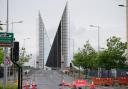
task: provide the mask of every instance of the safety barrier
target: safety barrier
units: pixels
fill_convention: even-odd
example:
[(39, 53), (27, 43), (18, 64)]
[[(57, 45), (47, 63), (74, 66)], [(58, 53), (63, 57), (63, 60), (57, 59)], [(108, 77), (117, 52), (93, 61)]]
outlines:
[(128, 77), (120, 77), (115, 79), (113, 78), (98, 78), (94, 77), (93, 76), (92, 81), (94, 84), (95, 85), (101, 85), (105, 86), (103, 85), (111, 86), (115, 83), (117, 83), (121, 85), (128, 85)]
[(120, 77), (116, 79), (120, 85), (128, 85), (128, 77)]
[(93, 83), (92, 81), (92, 84), (89, 84), (85, 81), (87, 80), (76, 80), (72, 82), (74, 83), (71, 84), (67, 83), (63, 80), (62, 79), (60, 86), (66, 86), (71, 88), (75, 88), (76, 89), (76, 87), (89, 87), (90, 89), (94, 89), (95, 87)]
[(97, 78), (93, 77), (92, 80), (95, 86), (96, 85), (108, 85), (109, 86), (113, 85), (113, 79), (111, 78)]

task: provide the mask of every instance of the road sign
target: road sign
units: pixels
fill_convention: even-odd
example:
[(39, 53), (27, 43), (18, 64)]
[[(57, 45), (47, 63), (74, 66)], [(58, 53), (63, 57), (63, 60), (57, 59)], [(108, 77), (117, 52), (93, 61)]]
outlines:
[(12, 43), (13, 45), (13, 40), (14, 38), (13, 33), (10, 33), (0, 32), (0, 47), (12, 47), (13, 46)]
[(4, 61), (4, 64), (8, 65), (9, 63), (10, 65), (10, 61), (9, 57), (6, 57)]

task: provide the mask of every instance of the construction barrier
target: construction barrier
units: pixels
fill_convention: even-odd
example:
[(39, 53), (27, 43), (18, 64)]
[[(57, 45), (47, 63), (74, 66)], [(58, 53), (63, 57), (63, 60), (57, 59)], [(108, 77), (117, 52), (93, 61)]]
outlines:
[(92, 80), (95, 86), (96, 85), (105, 85), (112, 86), (113, 84), (114, 83), (112, 78), (99, 78), (93, 77)]
[(128, 85), (128, 77), (121, 77), (117, 78), (118, 83), (121, 85)]
[(128, 77), (119, 77), (115, 79), (113, 78), (99, 78), (93, 77), (92, 80), (95, 86), (96, 85), (104, 85), (111, 86), (115, 83), (118, 83), (120, 85), (128, 85)]
[(89, 87), (90, 89), (94, 89), (95, 87), (93, 83), (91, 84), (89, 84), (85, 81), (87, 80), (76, 80), (72, 82), (74, 83), (71, 84), (67, 83), (63, 80), (61, 84), (61, 86), (65, 86), (73, 88), (80, 87)]

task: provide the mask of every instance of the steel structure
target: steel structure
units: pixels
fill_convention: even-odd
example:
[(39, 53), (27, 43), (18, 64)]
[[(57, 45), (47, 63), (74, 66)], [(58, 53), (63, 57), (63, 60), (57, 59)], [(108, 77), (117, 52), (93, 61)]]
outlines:
[(63, 57), (64, 62), (64, 66), (67, 66), (68, 62), (68, 40), (69, 36), (68, 38), (69, 28), (69, 23), (68, 16), (69, 18), (68, 13), (68, 2), (67, 2), (62, 16), (61, 23), (61, 33), (62, 31), (61, 35), (62, 33), (61, 40), (62, 38), (61, 47), (62, 47), (61, 50), (62, 48), (61, 53), (61, 57), (62, 55), (61, 60)]
[(46, 66), (54, 68), (58, 68), (57, 69), (59, 68), (66, 67), (68, 63), (68, 40), (69, 28), (68, 24), (69, 26), (68, 17), (68, 4), (67, 2), (63, 12), (62, 17), (59, 24), (54, 40), (49, 54), (46, 64)]
[(47, 34), (47, 32), (44, 25), (43, 20), (39, 11), (38, 20), (38, 24), (37, 39), (37, 54), (36, 67), (39, 68), (43, 68), (44, 70), (45, 65), (49, 52), (51, 46), (50, 43), (49, 38)]
[(40, 14), (40, 11), (39, 14), (39, 19), (38, 17), (39, 23), (38, 22), (39, 26), (37, 36), (38, 34), (37, 38), (38, 37), (37, 39), (38, 43), (37, 47), (38, 45), (37, 52), (38, 50), (37, 55), (37, 61), (36, 61), (38, 69), (39, 68), (44, 68), (44, 24), (42, 18)]

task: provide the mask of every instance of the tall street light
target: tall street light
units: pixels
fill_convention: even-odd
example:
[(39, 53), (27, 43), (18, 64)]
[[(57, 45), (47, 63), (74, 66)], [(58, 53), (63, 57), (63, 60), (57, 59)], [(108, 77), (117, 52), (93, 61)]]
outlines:
[(100, 50), (100, 26), (96, 25), (90, 25), (90, 27), (94, 27), (97, 28), (98, 32), (98, 53)]
[(128, 49), (128, 0), (126, 0), (126, 5), (117, 5), (121, 7), (126, 7), (126, 37), (127, 47)]
[[(6, 59), (8, 55), (8, 49), (9, 48), (5, 47), (4, 52), (4, 72), (3, 85), (3, 89), (7, 88), (6, 87), (7, 81), (7, 67), (8, 69), (7, 64), (6, 62), (8, 60)], [(6, 22), (6, 34), (8, 32), (9, 28), (9, 0), (6, 0), (7, 4), (7, 9)]]
[(12, 23), (12, 28), (11, 32), (13, 32), (13, 25), (16, 23), (23, 23), (23, 21), (18, 21), (16, 22), (12, 22), (11, 25)]
[[(90, 25), (90, 27), (94, 27), (97, 28), (98, 32), (98, 54), (100, 50), (100, 26), (98, 25)], [(101, 72), (101, 68), (98, 68), (98, 77), (101, 77), (101, 73), (99, 72)]]
[(25, 49), (25, 42), (27, 39), (31, 39), (29, 37), (28, 38), (24, 38), (23, 48), (24, 47)]

